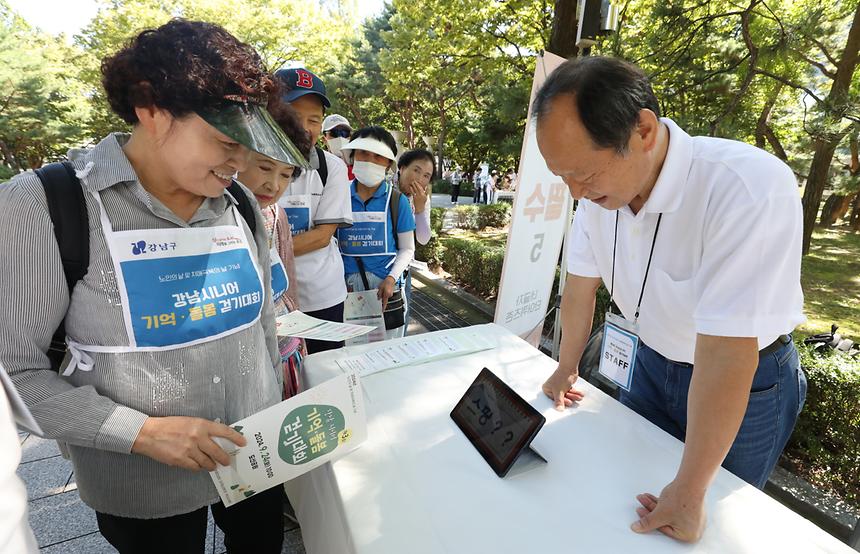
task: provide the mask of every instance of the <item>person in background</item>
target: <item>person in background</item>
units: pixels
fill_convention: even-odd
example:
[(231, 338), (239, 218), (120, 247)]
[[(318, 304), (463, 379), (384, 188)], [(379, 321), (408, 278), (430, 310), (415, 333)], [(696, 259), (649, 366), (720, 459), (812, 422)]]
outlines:
[(483, 202), (481, 202), (483, 195), (484, 189), (483, 184), (481, 170), (479, 169), (474, 172), (473, 178), (473, 204), (478, 204)]
[[(343, 263), (334, 235), (337, 229), (353, 225), (346, 165), (340, 157), (315, 146), (308, 152), (312, 170), (304, 172), (290, 183), (278, 203), (286, 212), (292, 229), (300, 303), (303, 311), (316, 318), (336, 322), (343, 322), (344, 302), (347, 292), (343, 277), (344, 272)], [(326, 108), (331, 105), (323, 82), (307, 69), (301, 68), (279, 69), (275, 74), (281, 86), (281, 98), (295, 110), (312, 143), (316, 143), (321, 134)], [(344, 346), (342, 341), (309, 340), (305, 343), (310, 354)]]
[(487, 203), (491, 204), (495, 203), (496, 197), (496, 193), (499, 180), (498, 170), (492, 170), (490, 173), (488, 178), (485, 183), (486, 191), (486, 195)]
[[(436, 174), (435, 158), (431, 152), (423, 149), (415, 149), (402, 154), (397, 161), (399, 190), (409, 199), (416, 225), (415, 237), (418, 244), (426, 245), (432, 237), (430, 222), (432, 190), (431, 184)], [(405, 278), (406, 307), (405, 323), (408, 327), (412, 299), (411, 272), (407, 267)]]
[(454, 169), (451, 175), (451, 202), (455, 205), (459, 203), (459, 198), (462, 180), (463, 180), (463, 176), (461, 171), (459, 167)]
[(395, 165), (397, 145), (392, 135), (382, 127), (373, 126), (360, 129), (353, 134), (352, 140), (343, 148), (350, 151), (356, 177), (351, 186), (351, 201), (354, 224), (352, 228), (338, 230), (338, 238), (344, 261), (346, 284), (350, 291), (377, 290), (377, 296), (382, 302), (386, 324), (386, 338), (392, 338), (405, 336), (405, 307), (402, 291), (404, 284), (403, 275), (414, 255), (415, 247), (413, 232), (416, 227), (409, 200), (389, 183), (386, 175)]
[[(292, 234), (287, 216), (277, 203), (291, 181), (301, 175), (302, 169), (293, 165), (284, 163), (259, 153), (253, 152), (247, 168), (238, 174), (238, 180), (254, 193), (264, 218), (269, 240), (271, 267), (271, 278), (276, 317), (280, 315), (300, 309)], [(285, 399), (301, 392), (301, 362), (306, 353), (304, 340), (294, 337), (278, 337), (279, 349), (284, 366)], [(310, 152), (311, 145), (310, 138), (301, 125), (294, 110), (282, 101), (278, 94), (269, 96), (267, 109), (285, 134), (301, 152)]]
[(323, 132), (323, 138), (330, 153), (340, 156), (347, 165), (349, 181), (354, 179), (351, 166), (348, 161), (348, 156), (342, 152), (342, 147), (348, 143), (352, 130), (348, 120), (344, 116), (337, 114), (331, 114), (324, 119), (322, 128)]

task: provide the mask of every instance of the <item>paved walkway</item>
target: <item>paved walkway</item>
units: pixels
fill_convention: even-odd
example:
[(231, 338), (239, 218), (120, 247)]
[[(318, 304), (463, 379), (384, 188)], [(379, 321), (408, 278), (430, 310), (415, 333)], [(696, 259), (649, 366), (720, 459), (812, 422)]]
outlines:
[[(98, 531), (94, 512), (79, 499), (71, 462), (62, 457), (55, 441), (44, 439), (21, 432), (23, 454), (18, 473), (26, 484), (29, 498), (30, 522), (42, 552), (52, 554), (99, 554), (115, 552)], [(413, 288), (412, 314), (408, 332), (411, 335), (442, 329), (467, 326), (469, 323), (447, 308), (437, 299), (421, 290), (422, 285), (418, 282)], [(305, 554), (301, 532), (294, 524), (289, 524), (286, 533), (283, 554)], [(219, 554), (224, 552), (223, 534), (213, 523), (210, 514), (206, 554)]]

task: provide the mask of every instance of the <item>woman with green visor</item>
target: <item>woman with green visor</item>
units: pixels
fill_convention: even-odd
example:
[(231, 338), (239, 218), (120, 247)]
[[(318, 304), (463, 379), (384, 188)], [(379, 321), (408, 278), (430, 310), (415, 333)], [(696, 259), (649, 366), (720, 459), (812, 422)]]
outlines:
[[(144, 31), (102, 64), (103, 85), (112, 110), (133, 127), (131, 134), (113, 133), (92, 148), (69, 151), (69, 161), (81, 193), (81, 208), (89, 223), (88, 264), (80, 281), (67, 281), (48, 190), (54, 177), (23, 173), (0, 187), (0, 259), (13, 261), (0, 265), (0, 279), (6, 290), (0, 301), (0, 359), (46, 435), (67, 445), (81, 499), (96, 511), (100, 533), (120, 552), (200, 552), (204, 550), (208, 508), (223, 531), (228, 552), (280, 553), (283, 540), (282, 487), (275, 487), (225, 509), (207, 472), (231, 459), (213, 439), (217, 437), (242, 446), (247, 440), (227, 425), (279, 402), (283, 395), (283, 377), (274, 326), (268, 235), (252, 195), (233, 181), (233, 175), (246, 169), (252, 151), (301, 168), (307, 162), (265, 111), (265, 97), (273, 83), (256, 52), (216, 25), (176, 19), (156, 29)], [(68, 352), (57, 370), (48, 354), (52, 336), (63, 324)]]

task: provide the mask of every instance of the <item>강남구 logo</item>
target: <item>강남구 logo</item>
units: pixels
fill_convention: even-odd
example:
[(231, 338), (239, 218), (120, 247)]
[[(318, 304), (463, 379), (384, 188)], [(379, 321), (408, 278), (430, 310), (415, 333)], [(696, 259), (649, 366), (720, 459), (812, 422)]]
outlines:
[(147, 244), (146, 241), (141, 240), (136, 242), (132, 243), (132, 255), (140, 255), (145, 253)]

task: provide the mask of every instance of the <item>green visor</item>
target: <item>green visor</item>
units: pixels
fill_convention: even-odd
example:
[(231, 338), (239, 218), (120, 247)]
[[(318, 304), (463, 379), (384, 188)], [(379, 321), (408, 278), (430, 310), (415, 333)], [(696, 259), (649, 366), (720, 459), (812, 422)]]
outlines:
[(236, 101), (226, 100), (220, 107), (196, 112), (202, 119), (232, 139), (253, 151), (283, 163), (307, 169), (310, 165), (305, 157), (277, 124), (264, 106), (252, 101)]

